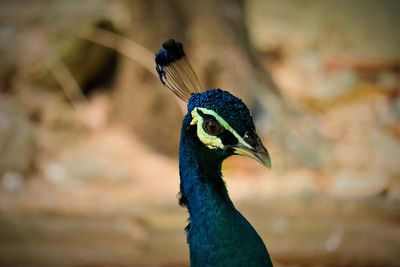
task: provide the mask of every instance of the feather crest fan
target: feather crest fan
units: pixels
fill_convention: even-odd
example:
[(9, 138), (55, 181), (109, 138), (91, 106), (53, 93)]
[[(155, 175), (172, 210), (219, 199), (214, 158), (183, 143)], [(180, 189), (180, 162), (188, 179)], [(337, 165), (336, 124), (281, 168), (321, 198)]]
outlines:
[(155, 61), (156, 63), (156, 70), (162, 83), (181, 99), (187, 103), (192, 93), (197, 93), (201, 92), (200, 87), (200, 83), (197, 76), (188, 61), (184, 52), (182, 44), (171, 39), (163, 43), (162, 47), (156, 55)]

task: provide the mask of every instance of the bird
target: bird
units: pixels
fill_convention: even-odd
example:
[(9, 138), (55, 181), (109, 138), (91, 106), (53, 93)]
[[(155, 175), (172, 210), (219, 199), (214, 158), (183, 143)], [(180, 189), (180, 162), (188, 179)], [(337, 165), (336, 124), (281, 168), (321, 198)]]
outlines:
[(179, 147), (180, 205), (186, 207), (189, 215), (188, 224), (185, 229), (191, 267), (260, 267), (273, 266), (269, 253), (263, 241), (256, 231), (246, 218), (237, 210), (229, 196), (223, 177), (221, 169), (223, 160), (233, 155), (243, 155), (254, 159), (270, 169), (271, 159), (269, 153), (256, 133), (255, 125), (249, 110), (242, 100), (225, 90), (214, 88), (206, 90), (201, 89), (200, 83), (184, 52), (182, 43), (170, 39), (162, 44), (162, 48), (155, 55), (156, 70), (161, 82), (177, 96), (187, 103), (187, 113), (183, 118), (180, 136)]

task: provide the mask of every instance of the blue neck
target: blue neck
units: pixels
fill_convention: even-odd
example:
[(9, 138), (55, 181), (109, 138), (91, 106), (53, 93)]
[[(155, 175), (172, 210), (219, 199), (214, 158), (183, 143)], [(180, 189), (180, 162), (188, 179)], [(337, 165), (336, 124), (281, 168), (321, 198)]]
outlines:
[[(221, 173), (221, 167), (223, 159), (201, 144), (193, 132), (188, 131), (190, 117), (187, 115), (184, 120), (181, 135), (179, 155), (179, 164), (181, 183), (181, 193), (187, 205), (190, 217), (187, 229), (187, 240), (189, 244), (190, 252), (191, 266), (269, 266), (270, 260), (264, 244), (256, 232), (243, 216), (236, 210), (228, 195)], [(247, 265), (251, 259), (256, 265)], [(232, 257), (233, 253), (238, 255)]]
[(195, 226), (198, 221), (202, 221), (213, 213), (218, 211), (222, 208), (232, 211), (236, 211), (229, 197), (223, 179), (222, 181), (221, 167), (223, 159), (214, 156), (210, 153), (205, 152), (208, 150), (202, 145), (198, 139), (193, 136), (188, 135), (187, 130), (187, 125), (184, 120), (184, 125), (181, 136), (180, 145), (179, 157), (181, 184), (181, 190), (182, 196), (186, 199), (192, 226)]

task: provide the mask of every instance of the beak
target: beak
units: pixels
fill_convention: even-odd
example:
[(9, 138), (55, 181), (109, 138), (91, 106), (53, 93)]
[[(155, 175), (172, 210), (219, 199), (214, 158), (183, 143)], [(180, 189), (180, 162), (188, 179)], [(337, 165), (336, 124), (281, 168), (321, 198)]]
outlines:
[(262, 143), (259, 137), (254, 133), (249, 135), (246, 134), (246, 135), (244, 139), (249, 146), (247, 146), (243, 144), (238, 144), (231, 147), (234, 149), (235, 154), (240, 155), (246, 156), (252, 158), (256, 160), (266, 167), (270, 169), (271, 167), (271, 159), (269, 154), (267, 150)]

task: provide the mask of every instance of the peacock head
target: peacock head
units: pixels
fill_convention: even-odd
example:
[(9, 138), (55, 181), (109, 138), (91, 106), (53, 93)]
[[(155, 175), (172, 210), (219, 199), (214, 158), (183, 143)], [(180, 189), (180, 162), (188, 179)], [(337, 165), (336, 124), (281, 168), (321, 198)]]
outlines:
[(200, 93), (192, 94), (188, 102), (188, 114), (190, 114), (190, 125), (195, 127), (195, 135), (204, 146), (213, 154), (225, 158), (234, 154), (248, 156), (258, 161), (267, 167), (271, 167), (271, 162), (269, 154), (267, 150), (262, 143), (256, 132), (252, 117), (246, 105), (238, 98), (226, 91), (219, 89), (213, 89)]
[(196, 75), (187, 60), (181, 43), (170, 40), (163, 44), (163, 48), (156, 54), (156, 69), (159, 75), (161, 82), (165, 85), (181, 99), (188, 103), (187, 125), (185, 125), (186, 133), (194, 139), (199, 147), (206, 155), (212, 158), (218, 158), (222, 160), (234, 154), (246, 156), (253, 158), (269, 168), (271, 167), (271, 160), (268, 152), (257, 135), (252, 117), (246, 105), (238, 98), (226, 91), (219, 89), (213, 89), (202, 92), (200, 90), (200, 84)]

